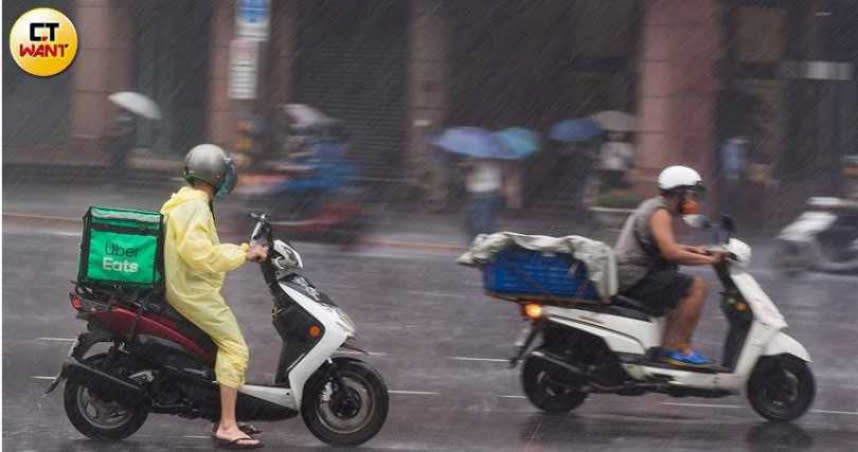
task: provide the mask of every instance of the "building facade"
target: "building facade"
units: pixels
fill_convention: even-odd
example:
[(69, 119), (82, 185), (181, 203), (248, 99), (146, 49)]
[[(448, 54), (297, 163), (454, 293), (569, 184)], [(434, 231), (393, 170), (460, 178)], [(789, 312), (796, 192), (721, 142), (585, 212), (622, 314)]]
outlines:
[[(4, 123), (6, 163), (101, 165), (106, 161), (104, 144), (115, 110), (106, 97), (113, 91), (136, 90), (155, 98), (165, 112), (164, 121), (139, 127), (137, 143), (153, 156), (179, 156), (195, 142), (210, 141), (232, 148), (239, 138), (239, 113), (250, 111), (266, 119), (283, 102), (307, 103), (345, 121), (350, 134), (350, 149), (365, 179), (398, 184), (418, 183), (432, 159), (426, 134), (447, 126), (470, 125), (496, 129), (520, 125), (545, 132), (553, 122), (611, 109), (637, 114), (635, 185), (641, 193), (651, 193), (655, 176), (664, 165), (680, 163), (697, 167), (711, 180), (718, 180), (719, 147), (727, 139), (741, 135), (748, 139), (753, 162), (766, 167), (771, 178), (796, 195), (837, 190), (836, 177), (819, 182), (819, 174), (836, 174), (840, 155), (856, 152), (856, 81), (850, 65), (858, 61), (857, 4), (846, 0), (551, 0), (532, 5), (513, 0), (271, 0), (269, 32), (260, 61), (258, 98), (241, 102), (229, 98), (230, 44), (236, 35), (235, 0), (189, 1), (60, 0), (45, 2), (67, 13), (78, 28), (81, 44), (77, 59), (68, 72), (47, 80), (28, 78), (5, 59), (4, 103), (14, 112)], [(17, 16), (34, 6), (34, 2), (12, 1), (3, 4), (6, 31)], [(561, 193), (553, 206), (563, 205), (563, 186), (554, 185), (530, 194), (544, 200), (544, 192)]]

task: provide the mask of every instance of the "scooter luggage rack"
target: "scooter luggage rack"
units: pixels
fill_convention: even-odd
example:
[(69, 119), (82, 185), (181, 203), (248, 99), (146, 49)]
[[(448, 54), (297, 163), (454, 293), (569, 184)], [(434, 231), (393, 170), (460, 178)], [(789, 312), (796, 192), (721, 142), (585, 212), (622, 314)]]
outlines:
[[(485, 290), (485, 294), (491, 297), (521, 304), (535, 301), (539, 301), (548, 306), (567, 307), (571, 307), (583, 305), (603, 305), (607, 304), (599, 298), (594, 300), (590, 299), (582, 298), (583, 292), (589, 288), (589, 284), (581, 284), (577, 287), (573, 296), (559, 296), (552, 293), (528, 274), (515, 265), (507, 266), (524, 280), (539, 293), (517, 294), (505, 294), (489, 290)], [(572, 275), (576, 274), (579, 266), (584, 264), (576, 260), (575, 266), (569, 269), (568, 273)]]

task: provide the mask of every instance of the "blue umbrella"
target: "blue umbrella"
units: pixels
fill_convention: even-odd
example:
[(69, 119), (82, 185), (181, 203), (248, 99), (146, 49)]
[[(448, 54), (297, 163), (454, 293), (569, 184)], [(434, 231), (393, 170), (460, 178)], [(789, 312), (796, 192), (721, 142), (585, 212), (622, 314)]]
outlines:
[(447, 129), (438, 137), (432, 143), (446, 151), (476, 158), (497, 159), (507, 159), (516, 158), (512, 151), (505, 146), (494, 134), (484, 129), (476, 127), (457, 127)]
[(536, 133), (528, 129), (520, 127), (511, 127), (495, 133), (494, 135), (514, 154), (514, 158), (523, 158), (539, 150), (539, 138)]
[(590, 140), (602, 134), (603, 130), (598, 123), (590, 119), (566, 119), (555, 124), (552, 128), (549, 135), (550, 139), (566, 142), (577, 142)]

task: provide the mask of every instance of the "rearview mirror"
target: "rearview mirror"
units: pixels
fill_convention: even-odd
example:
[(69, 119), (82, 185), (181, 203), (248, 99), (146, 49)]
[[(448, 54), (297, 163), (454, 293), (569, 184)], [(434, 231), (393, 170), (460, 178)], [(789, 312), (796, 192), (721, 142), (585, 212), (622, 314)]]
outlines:
[(728, 215), (721, 215), (721, 225), (722, 229), (723, 229), (731, 234), (735, 232), (735, 223), (733, 219)]

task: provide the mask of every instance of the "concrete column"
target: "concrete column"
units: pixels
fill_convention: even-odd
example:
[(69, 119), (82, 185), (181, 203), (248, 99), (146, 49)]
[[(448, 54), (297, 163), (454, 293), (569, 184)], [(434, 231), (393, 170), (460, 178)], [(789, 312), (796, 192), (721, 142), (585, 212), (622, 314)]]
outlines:
[(229, 62), (230, 43), (232, 39), (235, 19), (235, 2), (228, 0), (216, 0), (213, 8), (211, 40), (211, 60), (209, 89), (208, 140), (213, 143), (229, 148), (235, 143), (236, 135), (236, 119), (234, 115), (234, 107), (228, 96)]
[(408, 84), (408, 106), (409, 126), (406, 139), (406, 159), (411, 180), (433, 201), (442, 202), (446, 195), (444, 188), (446, 184), (442, 170), (432, 158), (431, 147), (428, 143), (428, 134), (442, 127), (446, 116), (447, 104), (445, 35), (441, 0), (411, 0), (411, 15)]
[(291, 101), (293, 97), (293, 77), (295, 54), (297, 46), (297, 0), (279, 0), (272, 3), (268, 70), (268, 74), (266, 92), (268, 93), (266, 101), (268, 110), (277, 105)]
[(673, 164), (684, 164), (694, 167), (708, 180), (713, 180), (715, 147), (714, 138), (714, 112), (716, 95), (715, 66), (720, 29), (718, 23), (716, 0), (650, 0), (645, 3), (642, 52), (639, 64), (640, 82), (638, 93), (640, 124), (637, 159), (638, 173), (636, 183), (638, 191), (646, 195), (653, 195), (657, 189), (654, 182), (661, 168)]
[(74, 20), (79, 40), (78, 54), (71, 67), (72, 75), (71, 147), (61, 160), (79, 163), (104, 163), (106, 158), (105, 137), (117, 111), (107, 98), (112, 92), (131, 89), (133, 82), (131, 71), (131, 56), (133, 48), (133, 20), (128, 5), (122, 2), (112, 2), (108, 0), (80, 0), (75, 3)]

